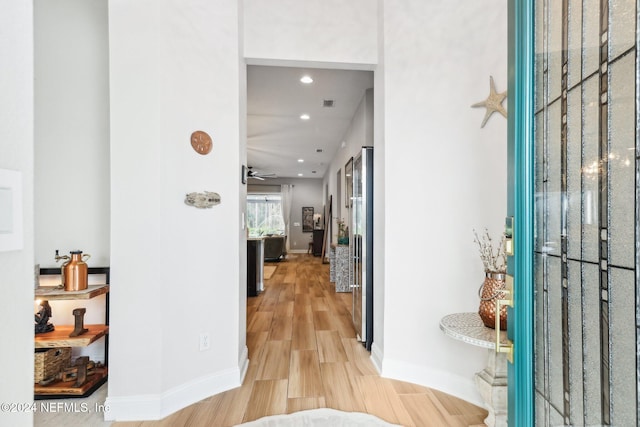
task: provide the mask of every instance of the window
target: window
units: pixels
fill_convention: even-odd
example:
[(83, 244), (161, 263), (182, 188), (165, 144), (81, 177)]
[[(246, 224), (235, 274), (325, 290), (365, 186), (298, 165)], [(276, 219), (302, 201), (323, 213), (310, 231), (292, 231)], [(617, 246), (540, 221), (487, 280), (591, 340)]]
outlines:
[(252, 237), (268, 235), (284, 235), (284, 223), (282, 211), (282, 198), (280, 194), (249, 194), (247, 197), (247, 223), (249, 230), (249, 235)]

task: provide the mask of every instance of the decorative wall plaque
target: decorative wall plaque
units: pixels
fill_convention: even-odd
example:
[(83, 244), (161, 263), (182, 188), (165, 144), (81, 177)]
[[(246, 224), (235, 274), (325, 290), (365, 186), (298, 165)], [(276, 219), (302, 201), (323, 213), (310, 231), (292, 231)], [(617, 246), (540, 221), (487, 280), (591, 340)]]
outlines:
[(206, 155), (211, 151), (212, 147), (212, 140), (210, 136), (206, 132), (197, 130), (199, 131), (194, 131), (191, 135), (191, 144), (194, 150), (198, 153), (202, 155)]
[(185, 200), (185, 204), (199, 208), (210, 208), (221, 203), (221, 198), (219, 194), (214, 192), (207, 192), (201, 193), (193, 192), (187, 194)]

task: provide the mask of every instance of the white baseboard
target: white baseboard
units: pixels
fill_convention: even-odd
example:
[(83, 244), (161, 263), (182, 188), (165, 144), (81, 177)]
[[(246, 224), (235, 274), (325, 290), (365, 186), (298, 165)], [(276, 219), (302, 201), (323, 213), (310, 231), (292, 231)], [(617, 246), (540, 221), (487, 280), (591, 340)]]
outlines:
[[(421, 385), (441, 391), (481, 407), (486, 407), (478, 391), (473, 378), (467, 378), (451, 374), (451, 373), (432, 369), (421, 365), (417, 365), (398, 360), (391, 360), (388, 358), (384, 358), (384, 363), (379, 364), (382, 365), (381, 376)], [(374, 356), (372, 347), (372, 360)]]
[(248, 347), (245, 345), (239, 359), (238, 365), (240, 372), (240, 384), (242, 384), (246, 375), (249, 366), (248, 351)]
[(181, 409), (213, 395), (223, 392), (241, 385), (248, 366), (247, 351), (246, 346), (238, 367), (196, 379), (173, 388), (161, 394), (155, 395), (145, 395), (114, 397), (108, 396), (105, 402), (105, 420), (112, 421), (130, 421), (159, 420)]
[(449, 394), (481, 407), (486, 406), (476, 386), (473, 378), (467, 378), (436, 370), (420, 365), (415, 365), (402, 361), (385, 358), (383, 351), (374, 341), (372, 345), (370, 359), (381, 376), (420, 385), (442, 391)]
[(116, 397), (108, 396), (105, 401), (105, 410), (104, 417), (105, 421), (133, 421), (156, 420), (161, 419), (161, 409), (162, 405), (160, 396), (155, 395), (140, 395), (136, 396)]
[(373, 342), (372, 345), (371, 350), (371, 354), (370, 359), (374, 365), (378, 373), (382, 373), (382, 368), (383, 352), (381, 348), (375, 343), (377, 342)]
[(288, 253), (304, 254), (308, 253), (308, 249), (291, 249), (286, 252)]

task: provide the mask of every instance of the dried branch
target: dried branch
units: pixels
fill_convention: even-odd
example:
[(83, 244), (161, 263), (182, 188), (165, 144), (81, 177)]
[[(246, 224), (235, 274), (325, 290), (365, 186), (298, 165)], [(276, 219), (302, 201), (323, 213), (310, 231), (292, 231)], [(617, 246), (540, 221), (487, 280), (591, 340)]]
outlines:
[(483, 236), (479, 236), (475, 229), (473, 231), (475, 237), (474, 242), (478, 244), (480, 256), (484, 266), (485, 272), (493, 272), (502, 273), (506, 272), (506, 255), (504, 251), (505, 235), (501, 234), (501, 239), (497, 247), (494, 248), (492, 239), (488, 232), (489, 231), (485, 228)]

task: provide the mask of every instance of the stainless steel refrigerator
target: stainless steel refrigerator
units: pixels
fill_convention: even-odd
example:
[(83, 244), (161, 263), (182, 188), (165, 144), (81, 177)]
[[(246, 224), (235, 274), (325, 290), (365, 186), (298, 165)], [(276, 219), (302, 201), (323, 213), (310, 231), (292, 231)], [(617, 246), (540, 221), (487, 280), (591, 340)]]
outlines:
[(350, 232), (350, 249), (352, 261), (353, 321), (359, 340), (363, 342), (367, 350), (370, 350), (373, 339), (373, 147), (363, 147), (360, 153), (354, 157), (352, 177), (353, 181), (352, 218)]

